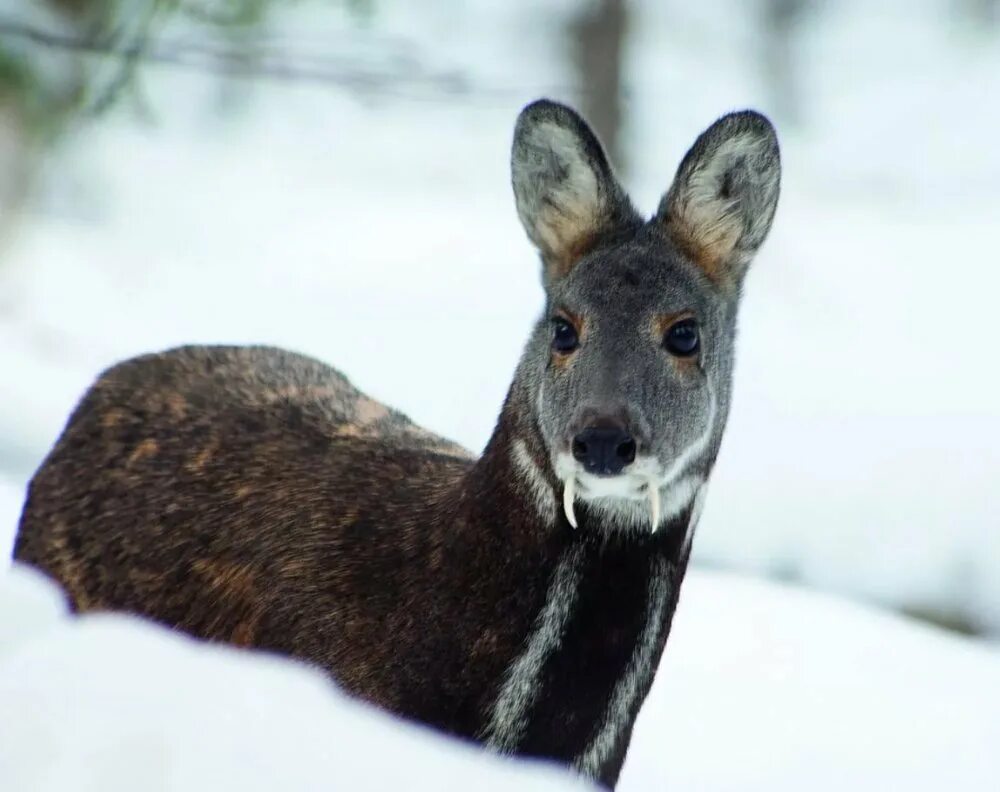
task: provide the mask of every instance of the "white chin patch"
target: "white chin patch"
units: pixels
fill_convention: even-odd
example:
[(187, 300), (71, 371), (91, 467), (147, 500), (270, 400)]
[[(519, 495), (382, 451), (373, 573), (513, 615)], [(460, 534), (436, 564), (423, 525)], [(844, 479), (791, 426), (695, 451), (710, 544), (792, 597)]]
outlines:
[[(556, 472), (563, 483), (563, 511), (569, 524), (576, 529), (577, 523), (575, 504), (577, 500), (585, 501), (591, 512), (595, 514), (600, 522), (618, 528), (645, 528), (655, 533), (665, 519), (675, 517), (691, 500), (697, 487), (695, 477), (687, 477), (678, 482), (678, 487), (664, 484), (655, 461), (650, 459), (638, 461), (631, 465), (628, 472), (618, 476), (597, 476), (580, 470), (575, 461), (565, 455), (556, 461)], [(688, 486), (688, 478), (696, 485)]]
[(617, 528), (638, 529), (646, 528), (654, 533), (667, 520), (674, 518), (689, 505), (702, 481), (700, 476), (690, 475), (682, 476), (673, 481), (664, 481), (654, 459), (639, 460), (631, 466), (628, 472), (617, 476), (597, 476), (581, 471), (575, 461), (567, 455), (561, 455), (555, 466), (557, 474), (563, 482), (563, 509), (568, 521), (573, 528), (579, 527), (574, 508), (577, 500), (585, 501), (589, 509), (601, 523)]
[(576, 475), (578, 486), (578, 496), (586, 501), (602, 498), (644, 499), (645, 497), (641, 492), (646, 482), (640, 477), (629, 475), (607, 476), (598, 476), (581, 472)]

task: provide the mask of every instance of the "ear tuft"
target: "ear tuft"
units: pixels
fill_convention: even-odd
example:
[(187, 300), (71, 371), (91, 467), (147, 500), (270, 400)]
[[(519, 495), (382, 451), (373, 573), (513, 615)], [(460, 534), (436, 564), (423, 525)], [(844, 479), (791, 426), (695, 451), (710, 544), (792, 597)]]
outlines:
[(672, 186), (661, 202), (656, 219), (664, 224), (674, 243), (700, 266), (710, 279), (724, 287), (738, 286), (755, 254), (770, 229), (778, 199), (780, 178), (780, 154), (775, 130), (766, 117), (750, 110), (725, 115), (701, 135), (682, 161)]
[(639, 218), (614, 176), (601, 145), (587, 123), (569, 107), (543, 98), (529, 105), (520, 112), (515, 129), (511, 157), (512, 180), (518, 214), (528, 236), (541, 253), (545, 266), (546, 283), (566, 275), (580, 258), (590, 250), (602, 234), (624, 224), (638, 224)]

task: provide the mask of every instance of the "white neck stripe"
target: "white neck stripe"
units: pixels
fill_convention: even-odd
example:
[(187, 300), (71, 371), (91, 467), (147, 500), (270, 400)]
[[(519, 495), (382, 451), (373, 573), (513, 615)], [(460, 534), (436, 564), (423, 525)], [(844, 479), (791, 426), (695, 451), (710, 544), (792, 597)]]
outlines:
[(482, 733), (487, 746), (499, 752), (509, 752), (515, 749), (528, 723), (527, 715), (540, 690), (539, 677), (545, 662), (560, 645), (578, 594), (582, 551), (578, 544), (565, 551), (555, 570), (547, 593), (545, 605), (539, 613), (524, 650), (509, 667), (500, 693), (493, 706), (489, 722)]
[(543, 473), (531, 455), (524, 440), (516, 439), (512, 446), (511, 455), (515, 468), (520, 472), (528, 487), (531, 497), (539, 516), (546, 525), (552, 525), (556, 519), (557, 511), (555, 495), (551, 487), (546, 480)]

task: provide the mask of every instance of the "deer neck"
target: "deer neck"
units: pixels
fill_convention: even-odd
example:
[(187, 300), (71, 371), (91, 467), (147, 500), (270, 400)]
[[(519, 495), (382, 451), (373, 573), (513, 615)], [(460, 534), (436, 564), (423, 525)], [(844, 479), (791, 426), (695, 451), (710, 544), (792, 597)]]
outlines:
[(685, 508), (653, 535), (647, 527), (631, 532), (605, 530), (581, 503), (578, 529), (571, 528), (560, 506), (561, 486), (552, 473), (545, 447), (528, 405), (531, 397), (514, 383), (489, 446), (465, 480), (471, 530), (492, 548), (494, 574), (503, 574), (511, 589), (499, 617), (518, 626), (477, 735), (497, 751), (560, 759), (573, 764), (582, 772), (612, 785), (618, 775), (637, 712), (649, 689), (664, 646), (688, 556), (688, 529), (693, 509)]

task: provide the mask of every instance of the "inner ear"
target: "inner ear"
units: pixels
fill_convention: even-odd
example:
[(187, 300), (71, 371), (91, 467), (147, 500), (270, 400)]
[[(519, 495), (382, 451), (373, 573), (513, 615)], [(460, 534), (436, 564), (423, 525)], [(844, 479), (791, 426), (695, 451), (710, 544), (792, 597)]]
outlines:
[(744, 111), (724, 116), (701, 135), (682, 162), (673, 184), (661, 203), (655, 219), (663, 224), (674, 243), (698, 265), (711, 280), (722, 286), (738, 285), (757, 250), (765, 239), (770, 228), (778, 199), (780, 178), (780, 158), (776, 135), (770, 122), (758, 112)]
[(601, 145), (587, 123), (569, 107), (547, 100), (539, 100), (522, 110), (516, 125), (511, 158), (512, 180), (518, 214), (527, 234), (542, 256), (547, 284), (568, 274), (579, 260), (595, 246), (602, 236), (624, 226), (638, 225), (641, 221), (615, 177)]

